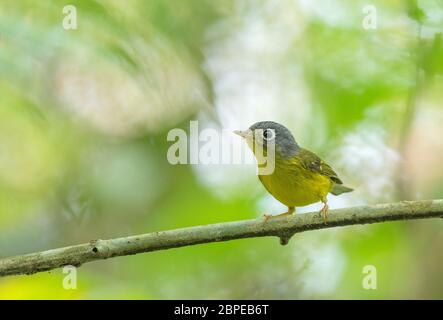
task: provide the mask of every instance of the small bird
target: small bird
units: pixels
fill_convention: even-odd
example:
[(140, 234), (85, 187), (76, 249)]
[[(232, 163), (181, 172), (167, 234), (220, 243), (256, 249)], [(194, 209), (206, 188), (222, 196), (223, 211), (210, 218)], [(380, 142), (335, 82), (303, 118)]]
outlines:
[[(249, 129), (242, 131), (238, 130), (233, 132), (245, 139), (247, 143), (252, 150), (259, 163), (259, 170), (264, 157), (270, 156), (273, 149), (274, 161), (274, 170), (269, 174), (259, 174), (260, 181), (272, 196), (288, 207), (288, 211), (276, 216), (287, 216), (295, 213), (295, 207), (304, 206), (321, 201), (324, 205), (320, 212), (326, 223), (328, 211), (327, 196), (329, 192), (335, 195), (353, 191), (353, 189), (346, 187), (331, 167), (314, 153), (300, 147), (289, 130), (284, 126), (278, 123), (270, 121), (264, 121), (253, 124)], [(271, 216), (266, 214), (265, 218), (266, 222)]]

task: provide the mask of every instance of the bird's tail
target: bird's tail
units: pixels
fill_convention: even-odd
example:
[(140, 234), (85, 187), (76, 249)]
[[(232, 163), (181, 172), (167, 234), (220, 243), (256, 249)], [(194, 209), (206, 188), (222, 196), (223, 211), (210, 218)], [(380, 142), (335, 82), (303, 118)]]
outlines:
[(343, 193), (352, 192), (354, 189), (347, 187), (343, 185), (338, 184), (334, 184), (334, 185), (330, 193), (337, 196)]

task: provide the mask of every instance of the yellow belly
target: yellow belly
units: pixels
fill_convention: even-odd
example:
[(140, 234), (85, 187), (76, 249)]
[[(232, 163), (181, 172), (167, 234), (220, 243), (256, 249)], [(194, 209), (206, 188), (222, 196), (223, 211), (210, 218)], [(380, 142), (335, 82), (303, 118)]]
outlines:
[(305, 206), (322, 200), (330, 192), (333, 183), (328, 177), (304, 168), (300, 164), (297, 160), (292, 159), (291, 162), (277, 163), (273, 174), (260, 176), (259, 177), (262, 183), (271, 195), (272, 195), (279, 201), (289, 207)]

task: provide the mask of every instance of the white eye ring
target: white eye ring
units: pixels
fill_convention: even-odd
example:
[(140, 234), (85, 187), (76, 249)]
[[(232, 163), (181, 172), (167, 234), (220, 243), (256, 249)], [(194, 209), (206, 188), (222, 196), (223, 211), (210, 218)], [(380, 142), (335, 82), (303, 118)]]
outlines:
[(272, 129), (265, 129), (263, 132), (263, 139), (267, 141), (273, 140), (275, 136), (275, 131)]

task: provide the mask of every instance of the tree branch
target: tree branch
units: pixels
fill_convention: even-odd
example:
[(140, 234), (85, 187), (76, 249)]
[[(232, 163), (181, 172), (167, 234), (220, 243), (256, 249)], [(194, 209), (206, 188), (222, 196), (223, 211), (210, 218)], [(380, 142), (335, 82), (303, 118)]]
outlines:
[(53, 269), (67, 265), (79, 266), (85, 263), (96, 260), (180, 247), (198, 244), (225, 241), (236, 239), (257, 237), (274, 236), (279, 237), (282, 245), (287, 244), (290, 238), (297, 233), (312, 230), (351, 225), (375, 223), (389, 221), (443, 217), (443, 200), (428, 200), (424, 201), (406, 201), (395, 203), (370, 206), (362, 206), (329, 211), (329, 217), (326, 224), (318, 214), (308, 213), (273, 219), (266, 222), (262, 219), (248, 220), (192, 227), (105, 240), (93, 240), (88, 243), (23, 255), (0, 259), (0, 276), (36, 273)]

